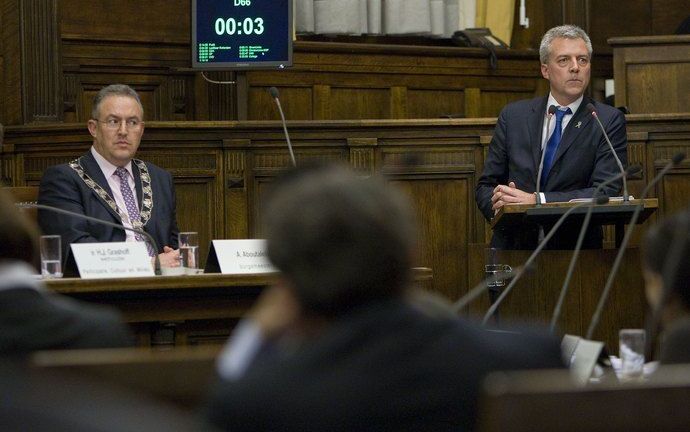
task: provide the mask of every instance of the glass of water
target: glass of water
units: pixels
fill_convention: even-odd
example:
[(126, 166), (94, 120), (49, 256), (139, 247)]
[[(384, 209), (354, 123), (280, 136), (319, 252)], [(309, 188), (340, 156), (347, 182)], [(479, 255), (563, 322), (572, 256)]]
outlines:
[(43, 278), (61, 278), (63, 275), (61, 267), (61, 235), (45, 235), (40, 237), (41, 274)]
[(642, 379), (643, 375), (645, 359), (645, 344), (646, 334), (644, 329), (622, 329), (619, 333), (619, 356), (621, 360), (621, 365), (620, 376), (621, 380), (637, 380)]
[(198, 232), (181, 232), (178, 237), (179, 245), (179, 249), (181, 262), (186, 274), (196, 274), (200, 273), (199, 263), (198, 238)]
[[(512, 272), (512, 268), (506, 264), (498, 264), (498, 254), (499, 250), (495, 248), (486, 248), (485, 275), (485, 280), (504, 273), (508, 273)], [(487, 282), (487, 286), (490, 288), (499, 288), (505, 286), (505, 279), (500, 279)]]

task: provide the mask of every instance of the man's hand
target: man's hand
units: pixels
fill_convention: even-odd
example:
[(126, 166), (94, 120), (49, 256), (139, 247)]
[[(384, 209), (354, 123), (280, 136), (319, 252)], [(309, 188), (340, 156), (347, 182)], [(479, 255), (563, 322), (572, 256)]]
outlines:
[(518, 203), (521, 204), (536, 204), (536, 196), (532, 193), (528, 193), (516, 188), (515, 182), (509, 182), (509, 185), (499, 185), (493, 190), (492, 201), (492, 209), (496, 212), (506, 204)]
[(159, 258), (161, 267), (180, 267), (179, 250), (175, 250), (168, 246), (164, 246), (163, 253), (159, 254)]

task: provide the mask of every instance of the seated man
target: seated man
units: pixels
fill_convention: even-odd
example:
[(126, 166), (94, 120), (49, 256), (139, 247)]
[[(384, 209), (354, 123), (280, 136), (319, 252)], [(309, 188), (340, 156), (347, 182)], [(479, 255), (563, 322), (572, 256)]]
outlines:
[(551, 339), (534, 346), (520, 345), (520, 350), (481, 329), (440, 313), (430, 314), (410, 304), (410, 270), (417, 235), (411, 209), (404, 195), (378, 178), (361, 179), (341, 167), (314, 167), (292, 171), (272, 184), (267, 203), (262, 209), (269, 258), (281, 272), (278, 283), (266, 292), (245, 324), (256, 328), (237, 348), (255, 352), (251, 365), (220, 366), (220, 373), (228, 378), (218, 385), (207, 414), (211, 422), (224, 430), (246, 430), (452, 430), (471, 429), (474, 424), (479, 384), (488, 371), (529, 367), (554, 367), (561, 366), (559, 344)]
[[(162, 249), (154, 252), (148, 245), (149, 255), (159, 254), (162, 265), (170, 267), (179, 265), (179, 253), (176, 249), (178, 231), (175, 213), (175, 195), (172, 175), (155, 165), (134, 158), (144, 130), (143, 109), (138, 94), (127, 85), (116, 84), (102, 88), (93, 100), (92, 117), (88, 122), (88, 129), (93, 138), (93, 144), (89, 152), (66, 164), (50, 167), (45, 171), (41, 181), (38, 200), (39, 204), (49, 205), (111, 222), (121, 223), (124, 227), (142, 229), (151, 234)], [(44, 234), (57, 234), (62, 236), (63, 258), (69, 264), (65, 266), (66, 273), (75, 271), (69, 260), (70, 243), (89, 242), (146, 241), (139, 234), (39, 209), (38, 216), (39, 224)]]
[(75, 348), (121, 347), (131, 345), (133, 341), (129, 332), (116, 312), (106, 308), (87, 305), (48, 291), (42, 283), (34, 277), (36, 270), (32, 265), (38, 261), (37, 228), (19, 213), (6, 191), (0, 189), (0, 355), (21, 355), (37, 350)]
[[(476, 188), (476, 199), (478, 207), (488, 222), (506, 204), (535, 204), (540, 162), (544, 153), (544, 163), (541, 171), (540, 203), (563, 202), (578, 198), (591, 198), (596, 186), (621, 172), (600, 128), (586, 107), (592, 103), (618, 156), (625, 166), (627, 159), (627, 140), (624, 115), (615, 108), (596, 102), (585, 95), (591, 72), (592, 46), (588, 36), (580, 27), (565, 25), (550, 29), (543, 37), (540, 46), (541, 74), (549, 81), (550, 91), (548, 96), (508, 104), (500, 113), (484, 165), (484, 169)], [(491, 246), (502, 249), (534, 249), (538, 244), (540, 227), (533, 223), (526, 223), (521, 226), (494, 230)], [(547, 246), (552, 249), (573, 249), (581, 227), (566, 223)], [(602, 236), (601, 226), (591, 226), (585, 238), (583, 248), (602, 248)], [(617, 196), (622, 184), (621, 180), (606, 186), (602, 192), (608, 196)], [(551, 122), (547, 121), (550, 105), (556, 108)]]

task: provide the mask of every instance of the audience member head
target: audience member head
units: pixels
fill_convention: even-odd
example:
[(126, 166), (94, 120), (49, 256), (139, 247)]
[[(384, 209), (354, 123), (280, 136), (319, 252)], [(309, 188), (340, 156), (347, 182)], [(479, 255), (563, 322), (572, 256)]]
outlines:
[(94, 149), (109, 162), (114, 165), (122, 167), (128, 164), (137, 152), (144, 129), (144, 124), (143, 120), (144, 112), (140, 99), (135, 90), (128, 86), (121, 84), (113, 84), (101, 89), (93, 100), (91, 118), (88, 122), (88, 129), (93, 138)]
[(38, 262), (38, 227), (33, 223), (18, 210), (14, 204), (14, 200), (6, 190), (0, 188), (0, 262), (11, 261), (23, 261), (32, 265)]
[(549, 80), (551, 93), (562, 107), (575, 101), (582, 96), (589, 82), (591, 71), (592, 46), (589, 36), (580, 28), (573, 25), (563, 25), (552, 28), (545, 33), (540, 44), (540, 53), (541, 71), (544, 78)]
[[(672, 321), (680, 316), (690, 315), (690, 268), (687, 264), (687, 258), (690, 251), (690, 212), (686, 210), (669, 217), (653, 227), (647, 232), (643, 247), (644, 276), (646, 284), (646, 296), (651, 307), (655, 310), (659, 308), (663, 325), (668, 325)], [(681, 258), (674, 270), (665, 268), (673, 249), (674, 243), (680, 241), (680, 248)], [(675, 272), (675, 276), (668, 286), (664, 286), (664, 274), (666, 270)]]
[(270, 261), (282, 272), (304, 315), (326, 318), (333, 318), (370, 302), (400, 295), (408, 283), (412, 255), (416, 236), (414, 220), (409, 203), (403, 194), (377, 177), (361, 178), (344, 167), (332, 165), (316, 165), (294, 169), (276, 180), (262, 209), (263, 219)]

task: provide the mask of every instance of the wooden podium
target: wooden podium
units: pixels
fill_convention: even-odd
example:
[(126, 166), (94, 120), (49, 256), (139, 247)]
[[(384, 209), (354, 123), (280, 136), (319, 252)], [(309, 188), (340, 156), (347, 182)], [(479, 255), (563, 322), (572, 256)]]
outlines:
[[(546, 203), (540, 206), (523, 204), (509, 204), (501, 208), (492, 220), (491, 224), (492, 228), (517, 226), (527, 221), (531, 221), (540, 224), (552, 225), (566, 212), (580, 203), (576, 202), (556, 202), (554, 203)], [(591, 224), (606, 225), (615, 225), (616, 247), (620, 246), (624, 233), (624, 227), (630, 220), (635, 209), (639, 205), (643, 206), (636, 224), (644, 223), (658, 208), (658, 198), (648, 198), (643, 200), (634, 199), (627, 202), (619, 201), (612, 201), (603, 205), (597, 205), (593, 208)], [(583, 220), (589, 206), (585, 205), (571, 212), (567, 220)]]
[[(500, 306), (501, 322), (523, 321), (544, 324), (549, 323), (563, 283), (573, 251), (559, 250), (546, 250), (539, 255), (531, 271), (524, 275)], [(593, 339), (604, 341), (612, 353), (617, 353), (618, 331), (622, 328), (643, 328), (646, 307), (639, 249), (634, 247), (627, 249), (600, 322)], [(619, 249), (583, 250), (580, 255), (559, 322), (559, 332), (584, 336)], [(538, 207), (531, 205), (506, 205), (494, 218), (492, 225), (510, 227), (526, 220), (552, 224), (576, 203), (548, 203)], [(592, 222), (604, 225), (617, 225), (616, 238), (622, 238), (624, 232), (623, 227), (629, 220), (637, 204), (644, 205), (637, 223), (643, 223), (658, 207), (658, 199), (644, 199), (625, 203), (616, 201), (594, 207)], [(469, 251), (470, 286), (480, 283), (484, 276), (485, 252), (487, 245), (472, 244)], [(507, 250), (498, 252), (497, 262), (515, 268), (525, 262), (533, 251), (513, 251)], [(482, 315), (489, 306), (488, 295), (480, 301), (470, 306), (469, 313), (473, 315)], [(569, 218), (583, 218), (589, 206), (585, 205), (573, 211)]]

